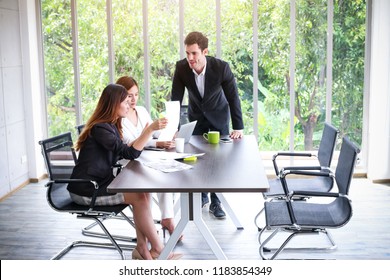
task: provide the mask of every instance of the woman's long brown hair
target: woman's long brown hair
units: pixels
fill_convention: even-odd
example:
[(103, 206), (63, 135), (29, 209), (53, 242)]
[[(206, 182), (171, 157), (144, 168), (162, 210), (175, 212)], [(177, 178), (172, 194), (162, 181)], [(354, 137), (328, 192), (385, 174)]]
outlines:
[(130, 90), (133, 86), (137, 86), (139, 89), (137, 81), (132, 77), (130, 76), (121, 76), (115, 83), (123, 86), (127, 89), (125, 90)]
[(126, 99), (128, 95), (127, 90), (123, 86), (115, 84), (109, 84), (103, 91), (101, 96), (95, 109), (92, 115), (87, 122), (80, 135), (74, 147), (77, 152), (82, 148), (94, 125), (100, 123), (110, 123), (115, 125), (120, 133), (120, 137), (122, 138), (122, 124), (121, 119), (118, 115), (118, 109), (121, 103)]

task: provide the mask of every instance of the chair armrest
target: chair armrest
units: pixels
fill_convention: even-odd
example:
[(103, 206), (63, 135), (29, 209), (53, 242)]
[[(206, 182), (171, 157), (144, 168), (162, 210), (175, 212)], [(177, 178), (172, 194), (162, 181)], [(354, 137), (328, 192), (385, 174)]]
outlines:
[(281, 156), (288, 157), (310, 157), (315, 156), (315, 155), (311, 153), (297, 152), (279, 152), (275, 154), (274, 153), (272, 160), (276, 176), (279, 176), (280, 170), (279, 172), (279, 168), (277, 164), (276, 159)]
[(123, 165), (118, 162), (112, 166), (113, 171), (116, 167), (116, 173), (114, 175), (115, 177), (122, 171), (123, 167)]
[(57, 179), (53, 180), (47, 183), (49, 184), (50, 182), (57, 183), (91, 183), (95, 185), (96, 183), (96, 182), (91, 180), (85, 179)]
[[(324, 168), (320, 166), (288, 166), (290, 167), (285, 167), (280, 170), (322, 170)], [(283, 171), (279, 171), (281, 172)]]
[(305, 197), (331, 197), (329, 198), (335, 197), (339, 197), (340, 195), (339, 193), (325, 192), (307, 191), (292, 191), (289, 195), (290, 198), (293, 198), (294, 196)]
[(279, 156), (290, 156), (288, 157), (295, 156), (308, 157), (315, 156), (311, 153), (299, 152), (279, 152), (274, 155), (275, 158)]
[(300, 175), (318, 177), (330, 177), (334, 178), (333, 174), (327, 170), (322, 169), (318, 171), (293, 170), (282, 170), (280, 175), (280, 179), (284, 192), (286, 196), (290, 196), (292, 194), (291, 193), (288, 187), (288, 182), (286, 179), (287, 176), (292, 174), (296, 175)]
[(333, 175), (329, 170), (319, 169), (318, 171), (310, 170), (285, 170), (283, 169), (280, 174), (280, 178), (282, 179), (283, 177), (283, 180), (286, 176), (294, 174), (295, 175), (316, 176), (329, 177), (333, 177)]

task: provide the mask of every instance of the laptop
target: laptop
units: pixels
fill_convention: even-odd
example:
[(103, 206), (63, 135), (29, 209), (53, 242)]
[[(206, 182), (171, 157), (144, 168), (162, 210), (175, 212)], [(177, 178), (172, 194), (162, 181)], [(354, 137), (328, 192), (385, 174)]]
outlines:
[(183, 138), (185, 139), (185, 143), (187, 143), (189, 142), (192, 135), (197, 122), (198, 121), (192, 121), (192, 122), (181, 125), (177, 135), (176, 138)]

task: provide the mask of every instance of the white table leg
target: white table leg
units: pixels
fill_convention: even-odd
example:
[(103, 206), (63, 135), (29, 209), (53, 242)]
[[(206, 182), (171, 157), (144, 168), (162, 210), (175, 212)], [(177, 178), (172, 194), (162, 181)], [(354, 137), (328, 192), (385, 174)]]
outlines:
[(179, 222), (176, 226), (175, 229), (165, 245), (165, 246), (158, 259), (161, 260), (166, 260), (176, 245), (187, 224), (189, 221), (189, 194), (187, 193), (181, 193), (180, 195), (181, 207), (181, 218)]
[[(227, 258), (216, 240), (203, 220), (202, 216), (201, 199), (201, 193), (193, 193), (192, 198), (193, 198), (192, 205), (193, 221), (209, 246), (218, 259), (222, 260), (226, 260)], [(181, 218), (174, 231), (165, 246), (158, 259), (162, 260), (167, 259), (169, 255), (172, 251), (177, 243), (187, 224), (190, 220), (190, 212), (189, 193), (181, 193)]]
[(197, 227), (207, 243), (218, 259), (223, 260), (227, 260), (227, 258), (216, 240), (205, 223), (202, 218), (201, 197), (201, 193), (193, 193), (193, 221)]
[(221, 202), (221, 203), (224, 207), (229, 216), (232, 220), (238, 230), (241, 230), (245, 228), (241, 225), (241, 224), (234, 212), (225, 198), (222, 193), (216, 193), (217, 196)]

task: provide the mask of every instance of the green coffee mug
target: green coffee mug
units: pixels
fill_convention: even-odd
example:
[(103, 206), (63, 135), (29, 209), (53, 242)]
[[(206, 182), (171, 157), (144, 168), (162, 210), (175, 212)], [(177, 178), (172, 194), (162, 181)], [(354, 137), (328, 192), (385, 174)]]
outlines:
[(204, 133), (203, 135), (204, 139), (205, 139), (211, 144), (218, 144), (220, 140), (220, 135), (219, 131), (209, 131), (208, 133)]

